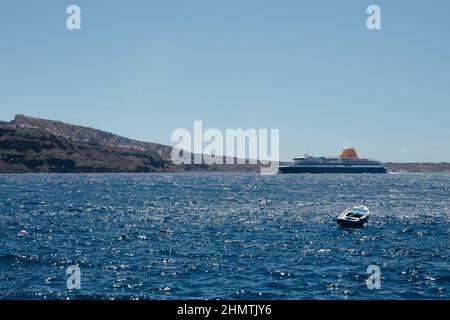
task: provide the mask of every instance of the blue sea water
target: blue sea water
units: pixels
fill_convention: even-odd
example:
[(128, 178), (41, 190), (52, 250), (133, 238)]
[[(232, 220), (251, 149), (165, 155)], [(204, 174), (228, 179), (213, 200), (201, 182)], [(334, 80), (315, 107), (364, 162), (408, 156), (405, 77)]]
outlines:
[[(450, 299), (449, 221), (450, 217), (450, 174), (326, 175), (289, 175), (263, 176), (245, 173), (194, 173), (190, 174), (48, 174), (0, 175), (0, 299), (306, 299)], [(365, 228), (357, 230), (342, 229), (335, 223), (335, 217), (346, 208), (358, 204), (366, 204), (373, 212)], [(381, 289), (370, 290), (366, 285), (367, 268), (375, 264), (381, 269)], [(79, 265), (81, 272), (81, 289), (68, 290), (66, 269), (71, 265)], [(28, 231), (27, 237), (17, 235), (22, 230)]]

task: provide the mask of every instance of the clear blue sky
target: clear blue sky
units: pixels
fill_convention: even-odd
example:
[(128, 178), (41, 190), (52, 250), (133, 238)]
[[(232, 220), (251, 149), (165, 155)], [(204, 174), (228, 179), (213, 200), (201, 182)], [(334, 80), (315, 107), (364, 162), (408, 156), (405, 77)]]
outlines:
[[(194, 120), (203, 120), (205, 128), (280, 128), (281, 158), (286, 160), (306, 152), (316, 155), (336, 155), (342, 147), (354, 146), (362, 156), (388, 161), (450, 161), (450, 0), (419, 1), (405, 0), (388, 1), (372, 0), (315, 1), (199, 0), (185, 1), (53, 0), (31, 1), (2, 1), (0, 8), (0, 119), (9, 121), (17, 113), (59, 120), (98, 128), (136, 139), (169, 144), (172, 131), (177, 128), (192, 129)], [(66, 30), (66, 7), (71, 4), (80, 5), (82, 12), (82, 31)], [(382, 31), (369, 31), (366, 27), (366, 8), (371, 4), (380, 5), (382, 12)]]

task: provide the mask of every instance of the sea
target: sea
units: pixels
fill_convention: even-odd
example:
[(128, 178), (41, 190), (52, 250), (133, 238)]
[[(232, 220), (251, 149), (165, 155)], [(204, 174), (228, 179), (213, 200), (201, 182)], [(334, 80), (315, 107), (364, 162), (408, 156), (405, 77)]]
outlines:
[[(167, 174), (44, 174), (0, 175), (0, 299), (276, 299), (450, 299), (450, 174), (405, 174), (317, 175), (303, 174), (264, 176), (253, 173), (185, 173)], [(337, 225), (336, 216), (350, 206), (367, 205), (371, 211), (370, 219), (363, 229), (345, 229)]]

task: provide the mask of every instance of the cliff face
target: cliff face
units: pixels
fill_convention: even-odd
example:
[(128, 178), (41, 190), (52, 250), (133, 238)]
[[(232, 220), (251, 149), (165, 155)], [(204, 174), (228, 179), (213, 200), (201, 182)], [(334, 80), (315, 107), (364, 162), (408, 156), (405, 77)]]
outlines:
[(106, 132), (90, 128), (72, 125), (60, 122), (29, 117), (18, 114), (12, 122), (0, 122), (0, 173), (18, 172), (22, 173), (27, 172), (154, 172), (163, 171), (167, 172), (183, 170), (184, 169), (173, 165), (168, 158), (172, 148), (164, 145), (141, 142), (125, 138)]
[(169, 172), (199, 170), (206, 171), (251, 171), (258, 170), (259, 166), (251, 165), (175, 165), (169, 160), (173, 147), (154, 143), (141, 142), (96, 129), (73, 125), (61, 122), (30, 117), (22, 115), (16, 115), (15, 119), (10, 122), (0, 122), (0, 173), (55, 172), (67, 173), (84, 172)]
[[(0, 123), (0, 172), (6, 173), (15, 172), (142, 172), (173, 171), (178, 170), (169, 161), (164, 159), (155, 151), (126, 145), (122, 146), (105, 142), (114, 141), (114, 135), (101, 132), (97, 132), (93, 129), (83, 128), (46, 120), (35, 119), (21, 116), (9, 123)], [(101, 141), (93, 140), (98, 136), (103, 137), (105, 135), (105, 139)]]
[(22, 115), (16, 115), (14, 120), (10, 122), (18, 128), (32, 128), (50, 133), (56, 136), (64, 138), (73, 141), (87, 143), (91, 145), (95, 145), (120, 148), (138, 152), (147, 152), (151, 154), (155, 157), (159, 156), (169, 160), (172, 147), (154, 143), (148, 143), (134, 140), (123, 137), (107, 132), (91, 128), (68, 124), (63, 122), (36, 118)]

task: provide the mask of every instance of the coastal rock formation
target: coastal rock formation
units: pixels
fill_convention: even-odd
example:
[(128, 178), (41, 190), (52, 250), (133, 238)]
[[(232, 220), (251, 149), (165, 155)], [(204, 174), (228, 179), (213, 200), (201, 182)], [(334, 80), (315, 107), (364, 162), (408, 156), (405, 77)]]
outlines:
[(170, 162), (164, 159), (155, 151), (111, 145), (94, 144), (90, 141), (74, 140), (57, 132), (52, 132), (53, 126), (47, 128), (37, 120), (33, 118), (33, 125), (27, 122), (21, 121), (25, 118), (21, 117), (19, 123), (0, 123), (0, 172), (16, 172), (20, 173), (31, 172), (151, 172), (165, 170), (172, 171), (176, 170)]
[(170, 159), (172, 147), (160, 144), (143, 142), (130, 139), (107, 132), (86, 127), (78, 126), (56, 121), (41, 119), (17, 114), (12, 122), (0, 122), (0, 173), (54, 172), (61, 173), (88, 172), (171, 172), (196, 170), (217, 171), (227, 171), (231, 170), (248, 171), (256, 170), (257, 166), (243, 165), (174, 165)]
[(18, 128), (30, 128), (48, 132), (56, 136), (64, 138), (68, 140), (87, 143), (91, 145), (95, 145), (125, 149), (130, 151), (147, 152), (151, 154), (155, 157), (161, 157), (166, 159), (170, 159), (170, 153), (173, 147), (154, 143), (148, 143), (134, 140), (123, 137), (107, 132), (87, 127), (73, 125), (57, 121), (42, 119), (21, 115), (16, 115), (14, 120), (10, 122)]

